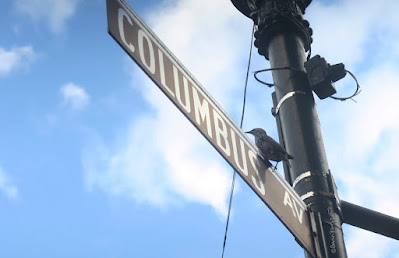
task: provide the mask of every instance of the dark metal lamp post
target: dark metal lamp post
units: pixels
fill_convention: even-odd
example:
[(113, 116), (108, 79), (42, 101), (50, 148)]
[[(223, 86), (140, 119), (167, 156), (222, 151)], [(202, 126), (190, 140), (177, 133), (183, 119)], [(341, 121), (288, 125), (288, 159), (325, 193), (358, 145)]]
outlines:
[(292, 186), (308, 207), (312, 223), (312, 228), (314, 235), (315, 252), (318, 257), (347, 257), (342, 229), (342, 213), (333, 178), (329, 169), (312, 90), (308, 80), (304, 64), (306, 60), (305, 52), (309, 52), (308, 59), (310, 54), (312, 39), (312, 31), (307, 21), (303, 19), (303, 13), (312, 0), (231, 0), (235, 7), (242, 13), (253, 20), (257, 29), (255, 33), (255, 45), (258, 49), (259, 54), (263, 55), (270, 63), (275, 87), (274, 104), (280, 108), (275, 113), (279, 129), (280, 141), (294, 158), (290, 163), (292, 168), (285, 172), (287, 180)]

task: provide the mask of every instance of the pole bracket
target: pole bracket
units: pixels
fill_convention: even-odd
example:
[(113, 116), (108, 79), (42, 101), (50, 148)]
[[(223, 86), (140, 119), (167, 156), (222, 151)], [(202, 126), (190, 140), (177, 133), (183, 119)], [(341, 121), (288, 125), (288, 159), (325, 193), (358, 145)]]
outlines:
[(328, 258), (328, 253), (327, 248), (324, 243), (326, 243), (324, 235), (325, 235), (324, 232), (322, 218), (320, 212), (316, 212), (311, 209), (309, 209), (310, 220), (314, 243), (315, 243), (315, 249), (317, 258), (325, 257)]
[(283, 96), (280, 100), (276, 107), (273, 107), (271, 111), (273, 115), (274, 116), (278, 115), (280, 109), (283, 103), (288, 99), (296, 95), (306, 95), (306, 93), (302, 91), (292, 91)]
[(324, 191), (319, 191), (317, 192), (311, 191), (299, 197), (304, 201), (309, 198), (312, 197), (321, 196), (326, 197), (332, 199), (336, 198), (335, 197), (333, 193)]
[(306, 193), (301, 196), (301, 200), (305, 200), (311, 197), (319, 196), (323, 196), (328, 198), (332, 200), (335, 208), (338, 212), (339, 216), (343, 219), (343, 216), (341, 206), (341, 201), (338, 195), (337, 187), (333, 176), (330, 170), (326, 171), (328, 172), (307, 171), (301, 174), (293, 181), (292, 186), (295, 189), (297, 185), (303, 181), (315, 176), (318, 177), (322, 177), (326, 179), (327, 181), (328, 187), (328, 191), (317, 191), (319, 192), (311, 191)]
[(341, 201), (338, 195), (338, 193), (336, 183), (330, 170), (329, 168), (327, 175), (328, 182), (330, 190), (330, 192), (332, 192), (334, 196), (334, 205), (341, 219), (342, 222), (343, 220), (343, 214), (341, 206)]
[(303, 180), (305, 180), (312, 176), (318, 176), (322, 177), (327, 178), (327, 173), (323, 172), (316, 172), (308, 171), (299, 175), (294, 181), (292, 185), (292, 186), (295, 190), (296, 185)]

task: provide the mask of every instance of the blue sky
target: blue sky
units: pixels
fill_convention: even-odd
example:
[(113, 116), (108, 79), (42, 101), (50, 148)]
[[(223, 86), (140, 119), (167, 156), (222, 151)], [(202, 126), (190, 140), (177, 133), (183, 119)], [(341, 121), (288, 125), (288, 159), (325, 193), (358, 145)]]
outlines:
[[(146, 76), (107, 33), (105, 0), (12, 0), (1, 2), (0, 73), (0, 121), (0, 257), (160, 257), (221, 257), (232, 169)], [(375, 1), (314, 1), (307, 10), (306, 17), (314, 31), (312, 53), (322, 55), (332, 64), (342, 62), (357, 76), (363, 91), (356, 99), (357, 103), (350, 101), (316, 100), (330, 167), (336, 179), (340, 198), (399, 218), (399, 158), (399, 106), (396, 97), (399, 93), (398, 81), (399, 59), (398, 2), (393, 0)], [(235, 120), (239, 123), (244, 80), (252, 26), (249, 19), (240, 14), (228, 0), (169, 0), (135, 1), (129, 0), (129, 4), (144, 20)], [(240, 178), (235, 192), (225, 257), (303, 257), (303, 252), (292, 236)], [(349, 257), (399, 257), (399, 242), (344, 225), (345, 238)], [(262, 126), (277, 139), (275, 120), (270, 113), (272, 89), (265, 88), (250, 77), (244, 130)], [(349, 77), (336, 84), (339, 94), (348, 95), (355, 85)], [(268, 63), (254, 51), (251, 72), (268, 67)]]

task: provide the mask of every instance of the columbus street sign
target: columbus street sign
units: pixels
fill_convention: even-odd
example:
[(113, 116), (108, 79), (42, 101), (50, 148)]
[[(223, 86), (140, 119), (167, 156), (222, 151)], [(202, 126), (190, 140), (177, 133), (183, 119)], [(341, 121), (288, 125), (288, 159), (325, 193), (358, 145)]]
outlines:
[(295, 237), (299, 243), (311, 254), (315, 256), (312, 233), (309, 218), (309, 214), (304, 203), (289, 184), (275, 171), (267, 167), (257, 154), (257, 148), (239, 127), (204, 88), (128, 5), (122, 0), (107, 0), (108, 31), (113, 38), (153, 81), (159, 88), (187, 118), (238, 173), (243, 179), (273, 212)]

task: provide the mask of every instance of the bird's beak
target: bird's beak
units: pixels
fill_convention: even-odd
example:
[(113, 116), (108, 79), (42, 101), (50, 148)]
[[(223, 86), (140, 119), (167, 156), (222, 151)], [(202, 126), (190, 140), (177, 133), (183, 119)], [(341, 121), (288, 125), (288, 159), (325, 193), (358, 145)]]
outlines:
[(252, 133), (250, 131), (248, 132), (244, 132), (247, 133)]

